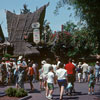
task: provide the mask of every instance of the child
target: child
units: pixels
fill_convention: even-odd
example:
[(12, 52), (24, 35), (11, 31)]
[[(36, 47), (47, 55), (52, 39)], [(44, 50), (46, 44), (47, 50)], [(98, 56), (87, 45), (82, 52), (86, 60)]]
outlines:
[(53, 84), (55, 81), (55, 76), (53, 71), (53, 67), (51, 66), (49, 69), (49, 73), (47, 75), (47, 86), (48, 86), (46, 90), (46, 97), (51, 100), (52, 99), (52, 95), (54, 90), (54, 84)]
[(94, 94), (94, 90), (95, 80), (95, 75), (93, 73), (93, 69), (92, 71), (91, 69), (90, 74), (88, 77), (88, 84), (89, 82), (88, 87), (89, 85), (88, 93), (90, 96), (91, 92), (91, 87), (92, 89), (92, 96)]

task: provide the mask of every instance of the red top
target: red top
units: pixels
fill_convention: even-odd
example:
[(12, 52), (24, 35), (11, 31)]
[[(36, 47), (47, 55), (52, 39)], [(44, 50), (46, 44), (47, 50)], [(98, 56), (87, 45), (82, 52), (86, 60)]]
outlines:
[(30, 71), (29, 75), (33, 75), (34, 73), (34, 71), (32, 67), (29, 67), (29, 71)]
[(74, 74), (75, 72), (75, 67), (70, 61), (69, 63), (65, 65), (65, 69), (67, 70), (67, 74)]

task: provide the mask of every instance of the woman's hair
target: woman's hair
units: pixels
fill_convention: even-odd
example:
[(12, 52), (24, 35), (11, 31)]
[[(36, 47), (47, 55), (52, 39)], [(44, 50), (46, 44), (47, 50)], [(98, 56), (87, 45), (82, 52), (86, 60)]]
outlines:
[(62, 64), (61, 62), (59, 65), (59, 68), (63, 68), (64, 66), (63, 62)]

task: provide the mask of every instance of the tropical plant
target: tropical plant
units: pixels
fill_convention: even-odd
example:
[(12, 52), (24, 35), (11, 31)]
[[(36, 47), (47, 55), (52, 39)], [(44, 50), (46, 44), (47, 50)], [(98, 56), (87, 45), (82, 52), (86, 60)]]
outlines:
[(5, 91), (8, 96), (13, 97), (23, 97), (28, 95), (28, 93), (23, 89), (22, 88), (18, 89), (10, 87), (11, 88), (9, 88)]
[(11, 97), (15, 97), (17, 90), (17, 89), (11, 87), (9, 88), (5, 91), (7, 95)]
[(21, 89), (18, 89), (16, 93), (16, 97), (23, 97), (28, 95), (28, 94), (24, 89), (20, 88)]

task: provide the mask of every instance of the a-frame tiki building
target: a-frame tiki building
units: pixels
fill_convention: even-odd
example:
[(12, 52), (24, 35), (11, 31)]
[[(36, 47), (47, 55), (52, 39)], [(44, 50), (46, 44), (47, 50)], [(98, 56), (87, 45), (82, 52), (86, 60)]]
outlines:
[[(30, 42), (33, 41), (32, 39), (34, 38), (30, 38), (30, 40), (29, 37), (33, 37), (32, 36), (33, 32), (32, 25), (32, 23), (37, 22), (41, 23), (40, 24), (40, 33), (41, 35), (44, 20), (45, 14), (46, 9), (47, 5), (44, 5), (33, 13), (22, 14), (18, 15), (15, 14), (10, 12), (11, 11), (7, 11), (6, 15), (7, 19), (8, 35), (9, 41), (13, 47), (14, 48), (13, 53), (15, 55), (25, 55), (23, 56), (34, 54), (39, 54), (39, 52)], [(24, 39), (26, 38), (25, 37), (27, 34), (28, 39), (31, 41), (29, 42)]]

